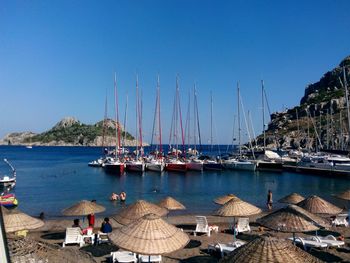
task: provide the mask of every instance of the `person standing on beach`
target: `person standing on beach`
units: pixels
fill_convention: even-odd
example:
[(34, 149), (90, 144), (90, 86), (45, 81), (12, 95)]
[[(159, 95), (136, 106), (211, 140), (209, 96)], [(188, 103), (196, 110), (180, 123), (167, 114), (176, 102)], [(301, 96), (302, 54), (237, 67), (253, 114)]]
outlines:
[(267, 206), (269, 211), (272, 210), (273, 199), (272, 198), (272, 191), (270, 190), (268, 190), (267, 201)]
[(95, 220), (95, 216), (94, 213), (92, 213), (87, 216), (89, 226), (95, 227), (94, 226)]

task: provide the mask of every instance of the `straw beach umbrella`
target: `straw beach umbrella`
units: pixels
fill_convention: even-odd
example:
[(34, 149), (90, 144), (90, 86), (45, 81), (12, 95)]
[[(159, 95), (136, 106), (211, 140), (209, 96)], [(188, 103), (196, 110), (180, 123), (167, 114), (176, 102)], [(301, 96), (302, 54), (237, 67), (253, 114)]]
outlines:
[(158, 205), (159, 206), (165, 208), (169, 210), (183, 210), (187, 208), (182, 204), (173, 198), (169, 196), (159, 202)]
[(213, 200), (214, 202), (215, 203), (221, 205), (223, 205), (229, 201), (236, 198), (239, 199), (238, 197), (233, 194), (226, 194), (228, 195), (221, 196)]
[(8, 238), (8, 244), (10, 257), (12, 262), (42, 262), (59, 263), (63, 262), (67, 263), (84, 262), (84, 263), (91, 262), (96, 262), (93, 258), (91, 254), (84, 251), (66, 247), (63, 251), (59, 245), (47, 243), (42, 241), (26, 238), (22, 238), (14, 236)]
[(281, 203), (296, 204), (304, 200), (305, 198), (297, 193), (292, 193), (284, 197), (277, 201)]
[(112, 242), (119, 247), (126, 250), (141, 254), (150, 255), (160, 255), (172, 252), (180, 249), (187, 245), (189, 238), (187, 234), (174, 226), (166, 222), (157, 215), (153, 214), (148, 214), (129, 224), (120, 228), (118, 228), (111, 233), (109, 237)]
[(293, 243), (295, 239), (295, 232), (301, 232), (316, 231), (322, 227), (328, 227), (329, 224), (319, 217), (295, 205), (289, 205), (265, 216), (258, 219), (257, 220), (258, 223), (266, 227), (277, 231), (293, 233)]
[(273, 230), (284, 232), (289, 232), (293, 233), (298, 232), (305, 232), (318, 230), (321, 227), (329, 227), (328, 223), (321, 218), (295, 205), (289, 205), (265, 216), (258, 219), (257, 218), (257, 222), (262, 225)]
[(231, 262), (250, 263), (271, 262), (282, 263), (288, 262), (301, 263), (312, 263), (323, 262), (318, 259), (310, 254), (295, 246), (290, 243), (289, 241), (268, 236), (259, 236), (245, 245), (240, 247), (236, 249), (228, 256), (223, 258), (219, 263), (227, 263)]
[(62, 210), (62, 214), (63, 214), (67, 216), (81, 216), (88, 215), (94, 213), (99, 213), (105, 211), (105, 207), (104, 207), (100, 205), (96, 204), (96, 202), (88, 201), (87, 200), (83, 200), (79, 202), (66, 209)]
[(238, 198), (234, 198), (232, 199), (226, 203), (214, 213), (215, 215), (229, 217), (234, 217), (249, 216), (261, 213), (262, 211), (261, 209), (253, 205)]
[(342, 212), (342, 209), (317, 196), (313, 195), (298, 203), (297, 205), (306, 210), (312, 213), (319, 214), (338, 214)]
[(26, 214), (17, 209), (9, 210), (2, 209), (3, 212), (4, 222), (6, 232), (14, 232), (22, 230), (31, 230), (36, 229), (42, 227), (44, 224), (43, 220), (37, 219)]
[(138, 200), (138, 201), (122, 210), (120, 213), (115, 216), (113, 216), (113, 219), (117, 221), (118, 223), (122, 225), (126, 225), (138, 219), (147, 214), (153, 213), (159, 216), (165, 216), (168, 212), (168, 210), (157, 205), (148, 202), (143, 200)]
[[(235, 217), (238, 217), (249, 216), (261, 213), (262, 211), (261, 209), (255, 206), (236, 197), (235, 197), (226, 203), (214, 213), (214, 215), (228, 217), (233, 217), (234, 219), (233, 225), (235, 226)], [(236, 232), (234, 229), (234, 241), (236, 238)]]
[(338, 198), (345, 200), (350, 201), (350, 189), (348, 190), (347, 190), (335, 196)]

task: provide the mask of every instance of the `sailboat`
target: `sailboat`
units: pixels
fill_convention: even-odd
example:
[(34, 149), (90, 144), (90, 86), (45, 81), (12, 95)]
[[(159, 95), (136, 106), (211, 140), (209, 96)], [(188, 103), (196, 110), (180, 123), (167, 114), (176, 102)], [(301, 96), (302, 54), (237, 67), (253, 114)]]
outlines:
[[(206, 159), (205, 161), (204, 159), (203, 166), (204, 170), (210, 170), (221, 171), (222, 169), (221, 161), (220, 160)], [(213, 100), (212, 91), (211, 94), (211, 122), (210, 120), (211, 126), (211, 135), (210, 139), (211, 143), (211, 152), (213, 149)]]
[(88, 166), (93, 167), (102, 167), (103, 163), (105, 163), (107, 159), (106, 158), (106, 154), (108, 153), (108, 149), (106, 148), (105, 147), (105, 139), (107, 115), (107, 93), (106, 91), (105, 104), (105, 108), (103, 124), (102, 131), (102, 153), (104, 156), (92, 161), (88, 163)]
[[(164, 170), (165, 166), (162, 149), (162, 138), (161, 125), (160, 104), (160, 84), (159, 77), (158, 75), (157, 82), (157, 89), (156, 102), (154, 119), (152, 136), (156, 134), (155, 133), (154, 129), (158, 126), (158, 136), (159, 142), (158, 146), (155, 150), (150, 159), (149, 158), (146, 164), (146, 169), (152, 171), (158, 172), (162, 172)], [(153, 141), (153, 137), (152, 137), (152, 141)], [(157, 122), (158, 125), (156, 125)]]
[[(193, 125), (193, 136), (194, 140), (193, 141), (193, 149), (188, 149), (187, 153), (189, 154), (189, 158), (186, 165), (188, 170), (197, 171), (202, 171), (203, 169), (203, 160), (198, 159), (198, 152), (196, 148), (197, 146), (197, 131), (198, 129), (198, 134), (200, 134), (199, 125), (199, 118), (197, 100), (196, 86), (194, 86), (194, 88), (193, 92), (194, 98)], [(188, 124), (188, 132), (189, 134), (190, 127), (189, 122)], [(191, 119), (189, 118), (188, 118), (188, 122)], [(190, 115), (190, 109), (188, 112), (189, 112)], [(200, 141), (200, 137), (199, 135), (199, 139)]]
[(237, 83), (237, 104), (238, 134), (238, 140), (239, 156), (237, 157), (234, 156), (228, 159), (223, 161), (223, 165), (226, 169), (237, 170), (255, 171), (256, 167), (256, 164), (250, 160), (244, 159), (242, 154), (241, 147), (241, 131), (240, 110), (240, 105), (241, 101), (240, 96), (240, 90), (239, 83)]
[(121, 134), (119, 120), (118, 101), (118, 97), (116, 79), (116, 74), (115, 72), (114, 79), (114, 85), (115, 101), (116, 121), (116, 139), (115, 156), (114, 158), (110, 158), (103, 164), (103, 168), (108, 172), (119, 174), (123, 174), (125, 168), (125, 164), (123, 160), (122, 161), (121, 150)]
[(138, 75), (136, 78), (136, 140), (138, 144), (139, 142), (139, 146), (136, 147), (136, 157), (137, 158), (126, 161), (126, 168), (128, 171), (137, 172), (144, 172), (145, 168), (145, 164), (142, 158), (143, 151), (142, 148), (142, 125), (141, 110), (141, 106), (139, 96), (138, 79)]
[(265, 105), (266, 95), (264, 86), (264, 82), (265, 81), (261, 80), (262, 100), (262, 110), (263, 132), (263, 145), (264, 155), (260, 156), (258, 161), (257, 162), (257, 169), (263, 171), (265, 171), (282, 172), (283, 168), (282, 162), (282, 158), (276, 153), (272, 151), (266, 149), (266, 143), (265, 122)]
[(173, 114), (171, 131), (170, 134), (170, 143), (172, 137), (174, 138), (174, 142), (177, 146), (174, 148), (170, 147), (171, 151), (170, 152), (170, 156), (166, 162), (166, 169), (169, 171), (184, 172), (188, 171), (187, 170), (186, 162), (180, 160), (179, 155), (183, 153), (178, 149), (178, 120), (180, 125), (182, 142), (183, 148), (184, 150), (184, 136), (182, 124), (182, 117), (180, 104), (179, 95), (178, 76), (176, 79), (176, 91), (174, 101)]

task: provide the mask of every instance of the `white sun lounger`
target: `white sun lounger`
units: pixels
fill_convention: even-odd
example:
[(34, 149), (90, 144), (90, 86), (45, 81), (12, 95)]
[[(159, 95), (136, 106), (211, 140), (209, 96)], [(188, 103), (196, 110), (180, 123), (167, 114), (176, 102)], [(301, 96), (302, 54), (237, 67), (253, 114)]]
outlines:
[(348, 227), (349, 225), (349, 223), (346, 218), (348, 217), (348, 214), (339, 214), (337, 215), (336, 215), (335, 219), (331, 222), (332, 224), (332, 226), (343, 226)]
[(204, 233), (210, 236), (211, 231), (208, 224), (207, 219), (205, 216), (196, 216), (196, 228), (194, 232), (194, 236), (196, 236), (197, 233)]
[(245, 244), (246, 242), (238, 240), (237, 241), (230, 243), (219, 243), (209, 244), (208, 247), (208, 253), (212, 252), (213, 251), (220, 251), (221, 257), (223, 257), (233, 251), (237, 248)]
[(237, 225), (237, 233), (248, 232), (252, 231), (251, 230), (249, 223), (249, 218), (238, 218)]
[(316, 237), (319, 241), (320, 242), (324, 243), (328, 245), (328, 247), (339, 247), (345, 245), (345, 242), (343, 241), (337, 240), (333, 235), (329, 235), (325, 237), (317, 236)]
[(62, 245), (64, 248), (66, 244), (79, 244), (80, 248), (81, 247), (85, 244), (83, 235), (81, 233), (81, 229), (78, 227), (69, 227), (71, 228), (66, 228), (66, 232), (65, 239)]
[(137, 263), (137, 258), (135, 253), (128, 251), (117, 251), (115, 252), (111, 252), (112, 261), (113, 263), (117, 262), (122, 263), (128, 263), (132, 262)]
[[(312, 248), (326, 248), (329, 246), (325, 243), (320, 242), (315, 238), (317, 237), (311, 237), (306, 239), (304, 238), (299, 237), (295, 237), (295, 242), (296, 244), (300, 244), (303, 246), (304, 250), (308, 250)], [(292, 237), (288, 239), (293, 241), (293, 237)]]
[(162, 260), (162, 256), (160, 255), (143, 255), (139, 254), (138, 256), (139, 258), (139, 262), (161, 262)]

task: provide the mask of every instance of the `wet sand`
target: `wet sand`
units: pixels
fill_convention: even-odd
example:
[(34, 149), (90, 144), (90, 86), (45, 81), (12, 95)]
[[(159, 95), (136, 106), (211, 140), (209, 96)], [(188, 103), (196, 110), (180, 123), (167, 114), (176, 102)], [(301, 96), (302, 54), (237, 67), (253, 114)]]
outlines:
[[(189, 234), (190, 240), (189, 244), (185, 248), (169, 254), (163, 255), (162, 262), (218, 262), (220, 255), (219, 253), (213, 253), (209, 254), (207, 250), (208, 244), (218, 242), (223, 243), (233, 241), (233, 234), (228, 229), (234, 219), (207, 215), (208, 225), (216, 225), (220, 227), (218, 233), (213, 232), (211, 236), (201, 235), (194, 236), (193, 232), (195, 228), (195, 215), (183, 215), (181, 216), (171, 216), (163, 218), (168, 222), (182, 228), (185, 232)], [(340, 248), (316, 249), (312, 249), (309, 253), (326, 262), (350, 262), (350, 227), (331, 227), (330, 229), (318, 231), (318, 235), (325, 236), (332, 233), (335, 237), (342, 235), (346, 244)], [(72, 226), (72, 220), (48, 220), (43, 227), (35, 231), (30, 232), (28, 236), (30, 238), (61, 246), (65, 236), (65, 228)], [(110, 262), (110, 252), (119, 250), (116, 246), (110, 243), (106, 243), (95, 246), (93, 245), (87, 245), (81, 248), (77, 245), (70, 245), (62, 250), (79, 250), (91, 254), (95, 262)], [(287, 238), (293, 235), (289, 233), (283, 233), (260, 228), (255, 222), (257, 217), (250, 217), (250, 224), (252, 231), (249, 233), (238, 234), (237, 239), (248, 242), (257, 236), (267, 233), (273, 236), (283, 238)], [(95, 232), (97, 232), (102, 222), (102, 218), (96, 218), (95, 228)], [(112, 219), (109, 219), (114, 229), (121, 226)], [(307, 236), (315, 233), (306, 233), (297, 234), (297, 236)], [(79, 262), (92, 262), (85, 259)]]

